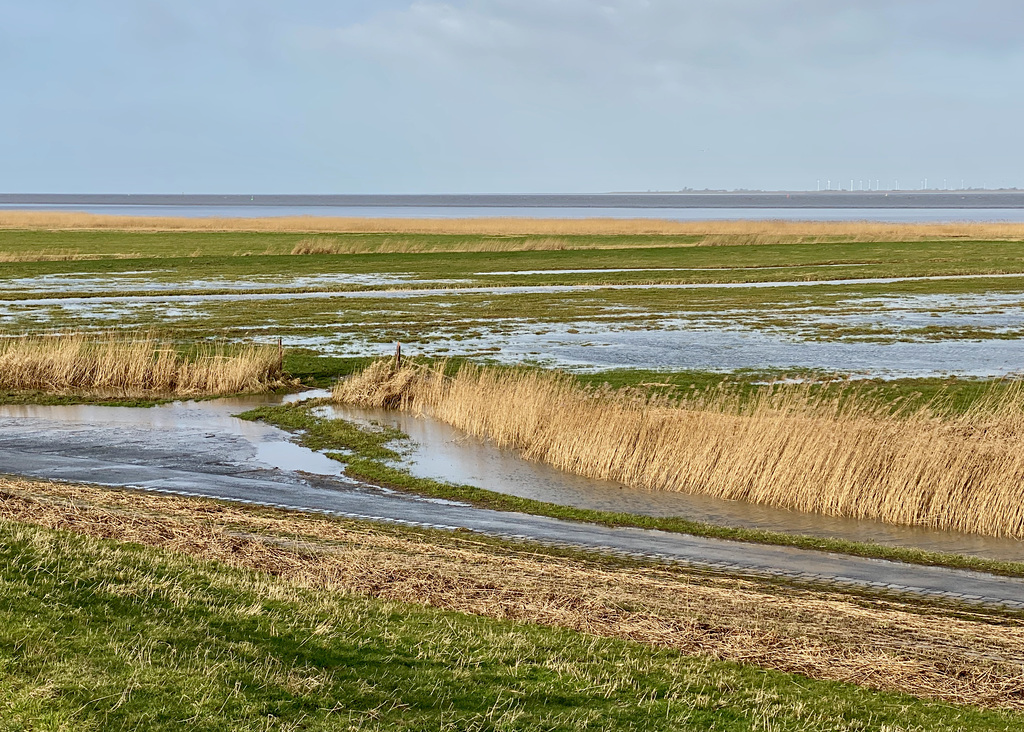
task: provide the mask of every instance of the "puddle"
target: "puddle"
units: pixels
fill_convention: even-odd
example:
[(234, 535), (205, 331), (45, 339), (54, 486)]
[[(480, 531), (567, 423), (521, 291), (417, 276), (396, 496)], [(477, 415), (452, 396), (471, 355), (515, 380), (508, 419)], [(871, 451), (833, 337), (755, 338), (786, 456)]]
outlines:
[[(388, 308), (395, 313), (396, 332), (382, 337), (406, 342), (409, 353), (436, 356), (466, 355), (509, 364), (528, 362), (554, 367), (591, 370), (634, 368), (657, 370), (814, 369), (889, 377), (999, 377), (1021, 373), (1024, 363), (1024, 293), (992, 293), (843, 296), (830, 306), (809, 304), (799, 289), (775, 307), (698, 311), (700, 294), (685, 301), (691, 309), (663, 313), (619, 305), (614, 297), (599, 294), (620, 289), (656, 289), (663, 286), (552, 286), (341, 292), (75, 297), (0, 302), (0, 323), (9, 332), (29, 331), (48, 326), (77, 329), (150, 327), (183, 319), (197, 321), (217, 317), (225, 302), (321, 300), (324, 306), (283, 307), (238, 327), (258, 340), (283, 335), (286, 347), (307, 347), (338, 356), (385, 355), (395, 347), (375, 340), (382, 334), (342, 321), (331, 298), (370, 298), (360, 306), (377, 309), (382, 332), (389, 330)], [(588, 319), (558, 323), (536, 322), (532, 311), (508, 318), (487, 318), (488, 307), (481, 305), (480, 316), (444, 318), (443, 308), (467, 294), (506, 295), (526, 292), (582, 291), (598, 293), (587, 305)], [(783, 283), (729, 284), (718, 285), (670, 285), (663, 288), (775, 287)], [(402, 333), (408, 314), (423, 327), (407, 340)]]
[(500, 449), (431, 418), (414, 417), (410, 414), (337, 405), (320, 407), (321, 416), (340, 418), (364, 424), (376, 423), (391, 425), (408, 434), (412, 440), (402, 464), (415, 476), (471, 485), (511, 495), (588, 509), (626, 512), (654, 516), (679, 516), (716, 525), (752, 528), (916, 548), (1006, 560), (1024, 561), (1024, 542), (919, 528), (894, 526), (878, 522), (835, 518), (704, 496), (630, 489), (616, 483), (579, 477), (521, 457), (514, 451)]
[[(94, 273), (74, 272), (9, 279), (4, 282), (4, 290), (8, 292), (18, 291), (48, 293), (97, 293), (128, 290), (165, 292), (215, 290), (253, 290), (273, 288), (301, 291), (309, 289), (337, 286), (384, 287), (414, 286), (422, 280), (411, 274), (381, 274), (327, 273), (308, 276), (299, 276), (267, 274), (243, 279), (223, 278), (183, 280), (175, 279), (163, 280), (158, 277), (140, 277), (139, 275), (158, 275), (162, 272), (173, 272), (168, 270), (114, 272), (98, 275)], [(455, 285), (466, 281), (451, 279), (430, 279), (433, 283)]]
[[(990, 377), (1017, 374), (1024, 370), (1024, 340), (969, 340), (873, 342), (857, 341), (812, 341), (758, 330), (682, 330), (660, 329), (562, 333), (556, 337), (524, 336), (512, 341), (521, 351), (539, 353), (554, 361), (570, 367), (693, 370), (780, 369), (803, 368), (852, 373), (867, 373), (883, 378), (939, 376)], [(502, 347), (501, 359), (515, 361), (517, 356), (507, 353), (507, 345)]]
[(0, 405), (0, 450), (30, 443), (46, 451), (84, 456), (97, 454), (139, 462), (151, 456), (179, 467), (219, 467), (219, 472), (270, 469), (340, 477), (344, 466), (322, 454), (291, 442), (289, 433), (266, 424), (238, 419), (232, 415), (260, 406), (287, 403), (303, 398), (326, 395), (325, 390), (284, 396), (271, 395), (169, 403), (152, 407), (120, 407), (93, 405)]
[[(495, 332), (484, 329), (469, 338), (446, 331), (433, 333), (424, 343), (403, 343), (403, 352), (410, 356), (465, 356), (505, 365), (533, 364), (551, 368), (597, 372), (612, 369), (732, 371), (739, 369), (764, 370), (811, 369), (882, 379), (955, 376), (981, 378), (1015, 376), (1024, 373), (1024, 339), (896, 341), (892, 342), (807, 340), (786, 333), (737, 327), (719, 328), (662, 322), (645, 329), (628, 326), (612, 329), (608, 324), (582, 323), (509, 326)], [(325, 354), (343, 356), (390, 356), (395, 346), (367, 340), (358, 334), (339, 336), (291, 336), (286, 339), (287, 346), (312, 348)]]

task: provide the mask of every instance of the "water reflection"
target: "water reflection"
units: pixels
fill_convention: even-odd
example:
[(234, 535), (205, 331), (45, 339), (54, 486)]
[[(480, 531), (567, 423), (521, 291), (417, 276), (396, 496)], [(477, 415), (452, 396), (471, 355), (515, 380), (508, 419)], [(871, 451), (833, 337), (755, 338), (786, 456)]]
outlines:
[(133, 460), (156, 460), (189, 466), (218, 465), (248, 470), (269, 468), (334, 476), (342, 475), (344, 466), (320, 453), (292, 442), (290, 434), (267, 424), (239, 419), (234, 414), (260, 406), (287, 403), (311, 396), (324, 396), (326, 392), (312, 391), (293, 395), (260, 395), (199, 401), (179, 401), (147, 408), (92, 405), (0, 405), (0, 446), (14, 447), (19, 439), (32, 439), (35, 443), (50, 441), (53, 451), (59, 450), (81, 456), (103, 455)]
[(921, 528), (894, 526), (879, 522), (836, 518), (705, 496), (631, 489), (614, 482), (590, 479), (566, 473), (546, 465), (525, 460), (514, 451), (499, 449), (434, 419), (416, 417), (411, 414), (338, 405), (319, 407), (320, 415), (368, 424), (376, 423), (394, 426), (410, 436), (402, 465), (416, 476), (475, 486), (515, 496), (582, 508), (657, 516), (677, 516), (722, 526), (744, 527), (897, 546), (1007, 560), (1024, 560), (1024, 542)]

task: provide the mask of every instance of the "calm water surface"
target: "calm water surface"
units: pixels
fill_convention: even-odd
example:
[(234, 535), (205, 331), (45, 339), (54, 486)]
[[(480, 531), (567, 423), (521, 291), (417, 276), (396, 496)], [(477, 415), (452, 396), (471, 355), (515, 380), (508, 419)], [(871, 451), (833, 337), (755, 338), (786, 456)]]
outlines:
[(398, 428), (410, 436), (401, 464), (416, 476), (475, 486), (519, 497), (589, 509), (657, 516), (678, 516), (715, 525), (752, 528), (889, 545), (913, 547), (930, 551), (951, 552), (1012, 561), (1024, 561), (1024, 542), (915, 527), (895, 526), (879, 522), (838, 518), (707, 496), (627, 488), (616, 482), (583, 478), (522, 457), (516, 451), (501, 449), (434, 419), (397, 412), (332, 404), (319, 409), (320, 415), (368, 424), (387, 424)]

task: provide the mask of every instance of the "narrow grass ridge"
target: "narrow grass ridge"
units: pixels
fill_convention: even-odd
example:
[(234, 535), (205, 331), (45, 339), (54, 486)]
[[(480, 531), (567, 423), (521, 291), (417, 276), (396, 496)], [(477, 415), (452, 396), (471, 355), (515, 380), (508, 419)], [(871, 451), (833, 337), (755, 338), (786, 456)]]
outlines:
[(281, 380), (281, 363), (279, 349), (264, 345), (230, 346), (223, 344), (200, 345), (183, 352), (170, 343), (146, 336), (113, 334), (97, 336), (81, 334), (54, 336), (13, 337), (0, 340), (0, 390), (38, 390), (55, 393), (99, 393), (123, 396), (195, 396), (267, 391)]
[(380, 361), (335, 388), (334, 398), (343, 402), (419, 412), (569, 472), (595, 478), (615, 480), (635, 488), (699, 493), (804, 511), (1024, 539), (1024, 411), (1018, 390), (1002, 389), (1000, 402), (983, 401), (961, 415), (942, 415), (932, 405), (894, 416), (886, 406), (856, 397), (856, 393), (824, 396), (800, 389), (765, 392), (744, 400), (723, 389), (673, 401), (633, 391), (583, 387), (565, 374), (464, 365), (452, 376), (445, 376), (443, 363), (430, 369), (411, 365), (396, 370), (389, 361)]

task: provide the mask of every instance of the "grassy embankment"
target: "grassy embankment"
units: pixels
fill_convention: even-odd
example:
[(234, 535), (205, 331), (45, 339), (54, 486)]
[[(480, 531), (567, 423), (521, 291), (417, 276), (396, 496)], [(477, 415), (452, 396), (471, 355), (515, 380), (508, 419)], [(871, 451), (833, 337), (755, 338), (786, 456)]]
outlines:
[(1018, 538), (1024, 537), (1024, 510), (1019, 489), (1024, 475), (1024, 411), (1020, 394), (1003, 392), (1001, 402), (979, 403), (964, 414), (939, 415), (929, 406), (893, 416), (886, 408), (855, 397), (822, 397), (802, 388), (767, 391), (742, 399), (727, 393), (704, 393), (675, 402), (632, 392), (583, 389), (570, 378), (552, 374), (463, 366), (454, 377), (411, 365), (399, 370), (383, 360), (335, 387), (335, 399), (360, 405), (415, 410), (569, 472), (618, 481), (637, 489), (685, 491), (827, 514)]
[(1011, 730), (1021, 726), (1024, 697), (1019, 671), (1024, 651), (1024, 627), (1018, 617), (913, 600), (867, 602), (837, 591), (798, 590), (775, 583), (730, 578), (436, 532), (414, 531), (198, 500), (74, 486), (7, 481), (0, 484), (0, 602), (5, 616), (0, 631), (0, 728), (97, 728), (296, 729), (544, 729)]
[(8, 401), (19, 397), (30, 400), (40, 395), (98, 397), (116, 399), (222, 395), (243, 392), (263, 392), (281, 383), (282, 373), (281, 354), (276, 346), (196, 345), (183, 350), (170, 343), (150, 337), (127, 334), (110, 334), (98, 337), (81, 334), (0, 339), (0, 397)]

